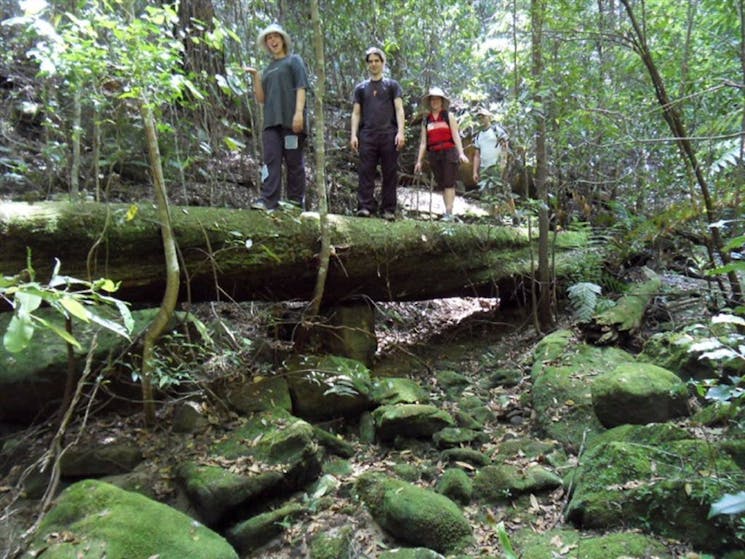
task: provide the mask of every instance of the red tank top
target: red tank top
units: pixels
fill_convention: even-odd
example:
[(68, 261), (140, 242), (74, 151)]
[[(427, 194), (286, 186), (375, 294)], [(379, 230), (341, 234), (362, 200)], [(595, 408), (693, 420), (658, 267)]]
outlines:
[(448, 113), (441, 110), (436, 120), (430, 112), (426, 117), (427, 147), (428, 151), (438, 151), (450, 149), (455, 147), (449, 123)]

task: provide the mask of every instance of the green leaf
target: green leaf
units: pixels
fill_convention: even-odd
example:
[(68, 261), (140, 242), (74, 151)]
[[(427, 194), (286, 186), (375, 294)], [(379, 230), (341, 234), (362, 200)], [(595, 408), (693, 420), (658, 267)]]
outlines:
[(90, 313), (89, 317), (92, 322), (100, 326), (125, 338), (129, 339), (129, 332), (127, 328), (123, 326), (116, 322), (109, 320), (98, 315), (94, 313)]
[(82, 349), (81, 344), (68, 332), (63, 328), (61, 328), (55, 324), (36, 316), (31, 315), (31, 319), (37, 322), (63, 339), (67, 343), (73, 346), (78, 350)]
[(89, 319), (90, 314), (83, 304), (80, 303), (76, 298), (69, 296), (64, 296), (59, 302), (65, 310), (73, 316), (87, 323)]
[(25, 349), (29, 343), (33, 335), (34, 327), (29, 314), (22, 315), (14, 314), (7, 328), (3, 338), (4, 347), (11, 353), (17, 353)]
[(514, 550), (505, 527), (504, 522), (500, 521), (496, 528), (500, 543), (502, 547), (503, 555), (503, 559), (519, 559)]
[(42, 301), (41, 291), (30, 292), (32, 288), (26, 288), (19, 291), (14, 295), (18, 313), (27, 313), (29, 314), (38, 309)]

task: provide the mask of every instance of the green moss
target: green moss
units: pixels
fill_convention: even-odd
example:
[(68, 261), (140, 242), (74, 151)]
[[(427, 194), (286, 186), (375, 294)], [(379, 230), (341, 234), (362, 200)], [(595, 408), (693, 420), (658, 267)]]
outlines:
[[(83, 556), (91, 558), (122, 559), (157, 556), (163, 559), (199, 559), (206, 557), (217, 559), (237, 559), (237, 555), (230, 545), (220, 536), (184, 514), (136, 493), (127, 492), (106, 483), (87, 479), (68, 487), (59, 497), (56, 505), (44, 518), (37, 536), (32, 543), (31, 549), (44, 549), (44, 558), (59, 559)], [(64, 541), (49, 535), (63, 532), (75, 535), (74, 541)]]
[(727, 452), (718, 449), (717, 445), (689, 439), (672, 441), (659, 446), (613, 441), (595, 445), (583, 456), (582, 463), (574, 478), (575, 491), (568, 506), (567, 515), (570, 520), (586, 528), (606, 529), (623, 526), (633, 526), (692, 543), (699, 549), (715, 551), (738, 541), (732, 526), (728, 526), (726, 520), (718, 517), (707, 519), (709, 506), (724, 493), (733, 492), (745, 482), (745, 476)]
[(462, 505), (466, 505), (470, 502), (473, 492), (473, 484), (471, 480), (465, 472), (458, 468), (448, 468), (443, 474), (436, 486), (437, 492), (442, 494), (454, 501)]
[(376, 473), (364, 473), (357, 481), (356, 489), (377, 522), (387, 531), (400, 540), (415, 545), (424, 545), (443, 553), (453, 553), (461, 550), (472, 542), (471, 527), (456, 504), (446, 497), (405, 482)]
[(646, 559), (650, 557), (656, 557), (660, 559), (673, 559), (673, 555), (667, 550), (666, 546), (650, 537), (636, 532), (626, 532), (595, 536), (567, 529), (539, 533), (533, 530), (521, 530), (513, 536), (512, 543), (522, 559), (544, 559), (555, 556), (570, 557), (577, 559), (612, 559), (624, 557), (630, 559)]
[(312, 538), (309, 551), (310, 559), (345, 559), (350, 556), (350, 547), (352, 535), (352, 529), (349, 527), (344, 527), (335, 534), (320, 533)]

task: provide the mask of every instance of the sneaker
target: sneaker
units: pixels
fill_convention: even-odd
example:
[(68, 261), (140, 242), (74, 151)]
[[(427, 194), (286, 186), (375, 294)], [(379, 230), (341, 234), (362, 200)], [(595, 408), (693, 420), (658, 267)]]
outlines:
[(358, 210), (356, 214), (358, 217), (362, 217), (366, 218), (371, 216), (371, 212), (364, 208), (362, 208)]
[(447, 213), (442, 216), (441, 221), (446, 222), (451, 222), (455, 221), (455, 219), (454, 215), (450, 213)]
[(269, 211), (271, 211), (266, 204), (262, 199), (258, 199), (251, 204), (250, 208), (254, 210)]
[(388, 211), (384, 211), (382, 215), (382, 219), (389, 221), (394, 221), (396, 217), (395, 218), (395, 213)]

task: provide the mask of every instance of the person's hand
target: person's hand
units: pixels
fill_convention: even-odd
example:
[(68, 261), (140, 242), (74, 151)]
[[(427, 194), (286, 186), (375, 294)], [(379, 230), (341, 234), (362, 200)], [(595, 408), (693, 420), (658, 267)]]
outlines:
[(421, 173), (422, 163), (419, 161), (417, 161), (414, 168), (414, 173), (417, 174)]
[(353, 152), (358, 152), (359, 143), (356, 135), (353, 135), (350, 140), (350, 146)]
[(249, 73), (253, 76), (255, 77), (258, 72), (258, 69), (253, 67), (248, 66), (244, 66), (243, 69), (245, 72)]
[(401, 150), (404, 146), (405, 142), (404, 134), (402, 133), (397, 133), (397, 134), (395, 138), (395, 145), (397, 150)]
[(461, 153), (460, 156), (460, 161), (463, 163), (468, 163), (469, 161), (468, 157), (463, 153)]
[(293, 117), (292, 128), (293, 132), (297, 134), (303, 131), (304, 120), (302, 112), (296, 112)]

